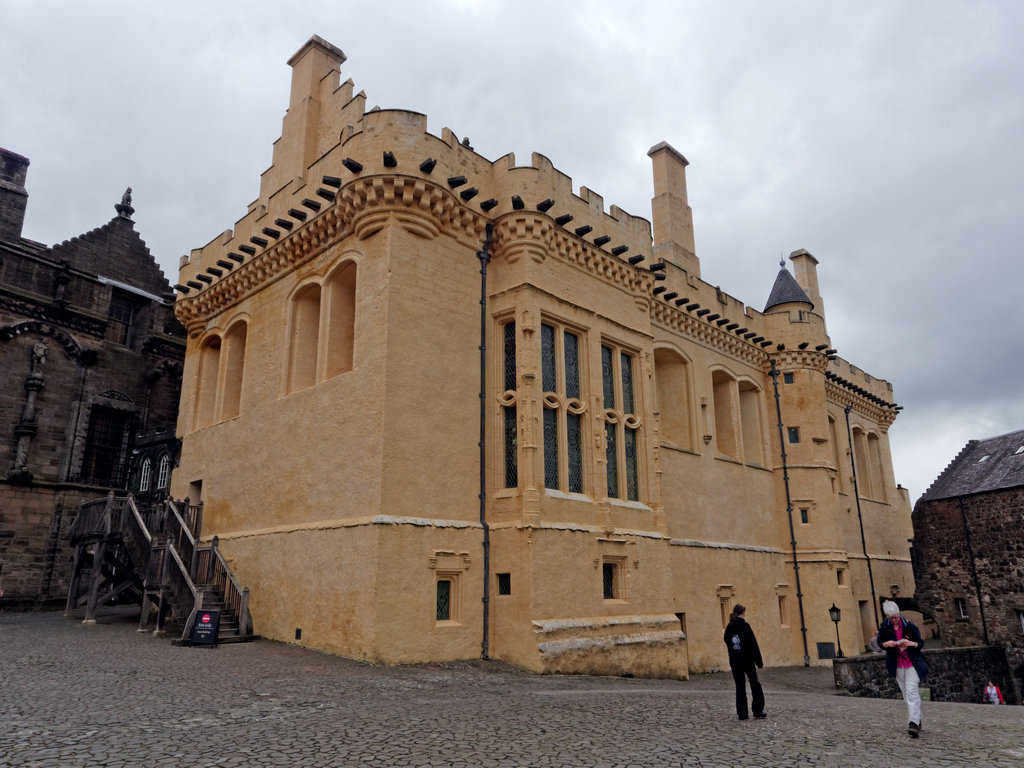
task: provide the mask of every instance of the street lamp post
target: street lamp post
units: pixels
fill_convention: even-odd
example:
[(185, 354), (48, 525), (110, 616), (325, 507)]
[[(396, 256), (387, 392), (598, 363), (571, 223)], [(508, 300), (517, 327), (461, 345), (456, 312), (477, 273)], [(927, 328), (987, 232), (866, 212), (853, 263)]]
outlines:
[(844, 656), (841, 648), (841, 644), (838, 630), (838, 626), (841, 616), (841, 610), (833, 603), (829, 611), (830, 619), (836, 624), (837, 648), (836, 658), (843, 658)]

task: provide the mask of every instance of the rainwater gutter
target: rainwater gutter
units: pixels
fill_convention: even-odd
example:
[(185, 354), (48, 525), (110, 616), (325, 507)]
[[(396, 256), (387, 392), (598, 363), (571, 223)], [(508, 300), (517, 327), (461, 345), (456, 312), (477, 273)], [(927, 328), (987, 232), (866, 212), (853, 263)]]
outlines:
[(783, 429), (778, 381), (779, 372), (774, 359), (770, 359), (771, 368), (768, 374), (772, 377), (778, 424), (778, 429), (789, 526), (791, 538), (791, 545), (799, 611), (804, 655), (804, 667), (810, 666), (804, 610), (796, 546), (795, 531), (793, 523), (793, 511), (789, 483), (787, 457)]
[(482, 604), (483, 612), (481, 659), (489, 659), (489, 612), (490, 590), (490, 532), (486, 517), (486, 352), (487, 322), (487, 266), (491, 258), (489, 251), (493, 230), (492, 223), (486, 223), (485, 238), (482, 249), (476, 254), (480, 262), (480, 339), (479, 352), (480, 356), (479, 427), (479, 516), (483, 534), (483, 564), (484, 578)]

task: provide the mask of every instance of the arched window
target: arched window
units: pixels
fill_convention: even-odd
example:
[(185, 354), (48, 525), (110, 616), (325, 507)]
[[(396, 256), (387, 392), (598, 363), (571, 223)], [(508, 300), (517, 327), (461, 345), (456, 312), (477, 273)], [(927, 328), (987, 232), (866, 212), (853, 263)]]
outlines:
[(740, 415), (743, 455), (743, 462), (750, 464), (764, 465), (763, 448), (761, 406), (761, 393), (753, 383), (748, 381), (741, 381), (738, 386), (740, 409)]
[(869, 433), (867, 437), (867, 454), (868, 472), (871, 477), (872, 497), (882, 501), (886, 500), (885, 484), (883, 478), (882, 454), (880, 444), (880, 439), (876, 433)]
[(342, 264), (326, 281), (327, 312), (326, 365), (324, 373), (325, 378), (330, 378), (353, 369), (354, 361), (356, 264), (350, 261)]
[(140, 493), (149, 491), (152, 477), (152, 458), (146, 457), (143, 461), (141, 466), (139, 478), (139, 484), (138, 489)]
[(170, 456), (165, 453), (161, 457), (158, 466), (156, 485), (156, 489), (166, 489), (169, 484), (169, 478), (171, 466)]
[(692, 403), (689, 363), (678, 354), (668, 349), (656, 349), (654, 355), (657, 392), (661, 423), (661, 434), (663, 438), (681, 448), (692, 450), (694, 446)]
[(859, 495), (873, 498), (874, 492), (868, 456), (867, 435), (859, 426), (852, 429), (854, 461)]
[(713, 372), (712, 376), (714, 407), (715, 434), (718, 451), (727, 456), (739, 459), (739, 450), (737, 431), (738, 422), (737, 389), (735, 380), (726, 372), (718, 370)]
[(226, 334), (222, 351), (224, 359), (224, 391), (221, 408), (221, 421), (239, 416), (242, 390), (242, 385), (247, 337), (247, 323), (238, 321)]
[(293, 299), (291, 313), (288, 376), (288, 391), (292, 392), (312, 386), (316, 383), (316, 378), (320, 323), (321, 287), (315, 284), (304, 287)]
[(843, 460), (842, 454), (838, 438), (838, 430), (836, 420), (830, 415), (828, 418), (829, 436), (832, 452), (832, 460), (836, 469), (837, 484), (833, 492), (844, 492), (846, 488), (846, 483), (845, 478), (848, 472), (848, 468)]
[(215, 416), (216, 396), (221, 347), (221, 338), (215, 335), (204, 341), (200, 348), (195, 417), (195, 428), (199, 429), (208, 426), (214, 422)]

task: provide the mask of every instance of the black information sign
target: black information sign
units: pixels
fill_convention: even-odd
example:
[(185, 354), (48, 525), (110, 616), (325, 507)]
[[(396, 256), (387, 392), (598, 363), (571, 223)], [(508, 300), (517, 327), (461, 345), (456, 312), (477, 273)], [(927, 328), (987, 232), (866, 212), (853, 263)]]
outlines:
[(216, 646), (219, 621), (219, 610), (197, 610), (191, 636), (190, 645), (205, 645)]

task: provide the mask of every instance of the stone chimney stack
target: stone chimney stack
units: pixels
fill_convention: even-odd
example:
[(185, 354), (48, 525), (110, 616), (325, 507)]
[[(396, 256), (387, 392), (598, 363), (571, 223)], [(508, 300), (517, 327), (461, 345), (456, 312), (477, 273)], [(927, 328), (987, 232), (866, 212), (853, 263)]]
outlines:
[(794, 276), (798, 284), (805, 292), (814, 305), (816, 313), (824, 317), (824, 307), (818, 284), (817, 267), (819, 262), (814, 256), (804, 249), (799, 249), (791, 253), (789, 257), (793, 264)]
[(28, 194), (25, 188), (29, 159), (0, 147), (0, 241), (16, 241), (21, 238), (25, 212), (27, 205)]
[(652, 200), (652, 218), (655, 255), (675, 264), (694, 276), (700, 277), (700, 264), (695, 252), (692, 212), (688, 203), (685, 168), (689, 164), (685, 157), (664, 141), (649, 149), (648, 155), (652, 158), (654, 181), (654, 196)]
[[(297, 177), (304, 177), (307, 169), (322, 153), (325, 148), (320, 146), (321, 113), (324, 103), (340, 84), (340, 65), (348, 58), (341, 50), (314, 34), (288, 61), (292, 74), (289, 107), (283, 120), (281, 137), (274, 144), (272, 167), (264, 174), (261, 184), (261, 199), (264, 203), (283, 186)], [(336, 134), (330, 144), (337, 141)]]

